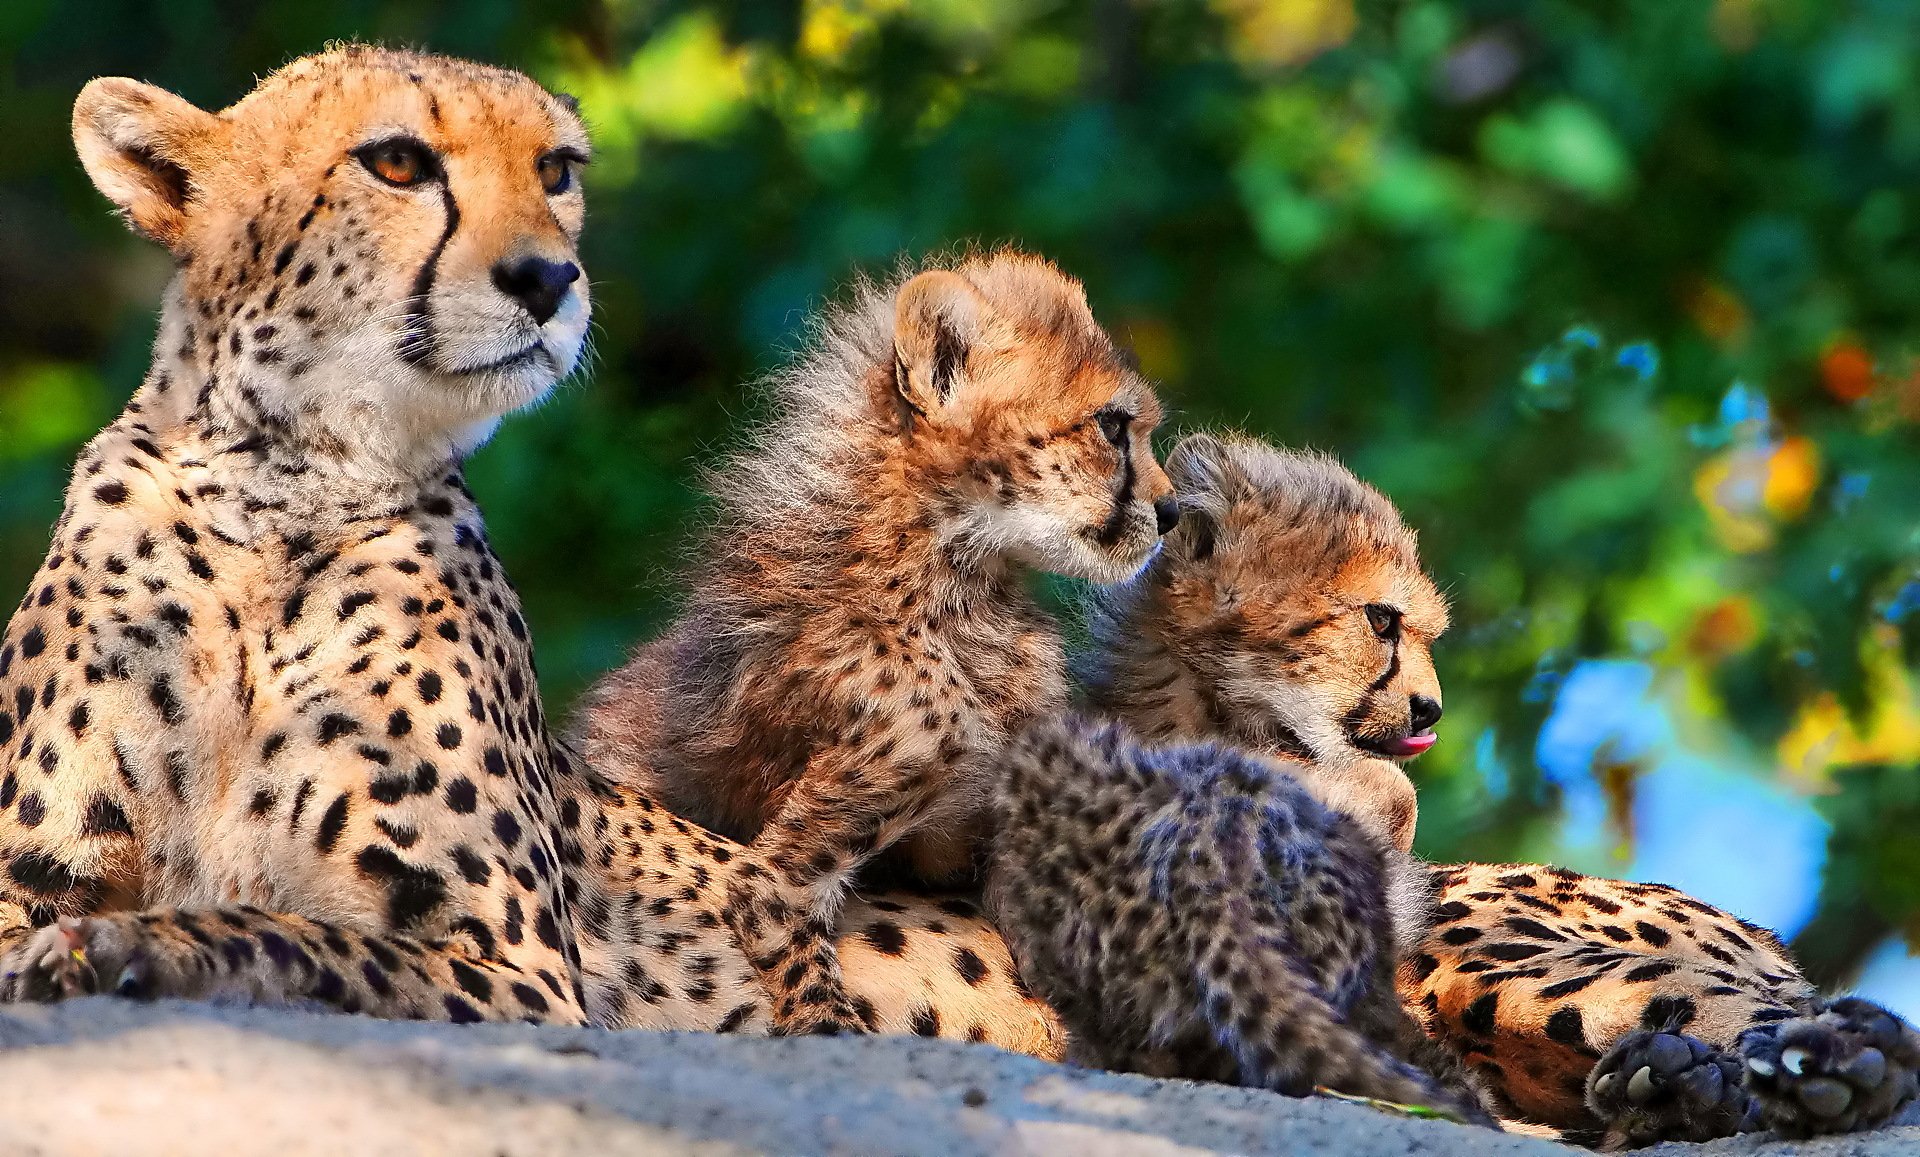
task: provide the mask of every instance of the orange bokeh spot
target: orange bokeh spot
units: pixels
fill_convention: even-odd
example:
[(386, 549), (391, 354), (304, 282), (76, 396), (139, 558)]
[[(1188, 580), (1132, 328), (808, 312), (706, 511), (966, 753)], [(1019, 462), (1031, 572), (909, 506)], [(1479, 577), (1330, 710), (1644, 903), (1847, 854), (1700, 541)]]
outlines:
[(1685, 304), (1689, 315), (1704, 334), (1719, 345), (1726, 346), (1738, 344), (1746, 337), (1750, 317), (1745, 306), (1735, 294), (1725, 287), (1711, 282), (1701, 281), (1692, 286), (1686, 294)]
[(1760, 632), (1759, 616), (1752, 599), (1746, 596), (1733, 596), (1722, 600), (1703, 612), (1693, 625), (1687, 640), (1688, 650), (1698, 658), (1715, 663), (1746, 650), (1758, 640)]
[(1844, 338), (1830, 343), (1820, 358), (1819, 368), (1822, 385), (1828, 394), (1841, 402), (1852, 403), (1870, 395), (1875, 387), (1875, 368), (1872, 358), (1855, 342)]
[(1777, 518), (1796, 519), (1806, 512), (1820, 477), (1819, 449), (1812, 440), (1804, 436), (1794, 436), (1783, 440), (1769, 456), (1762, 497), (1766, 510)]

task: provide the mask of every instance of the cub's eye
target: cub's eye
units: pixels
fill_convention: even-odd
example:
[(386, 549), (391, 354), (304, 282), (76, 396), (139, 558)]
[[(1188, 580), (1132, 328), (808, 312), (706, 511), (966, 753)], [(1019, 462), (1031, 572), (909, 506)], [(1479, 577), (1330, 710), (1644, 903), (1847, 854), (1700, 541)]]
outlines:
[(1129, 426), (1133, 419), (1132, 415), (1115, 408), (1110, 407), (1101, 409), (1094, 415), (1102, 434), (1113, 445), (1124, 449)]
[(402, 137), (372, 143), (354, 150), (354, 154), (366, 169), (384, 182), (397, 187), (415, 186), (438, 177), (441, 171), (433, 153), (425, 144), (415, 139)]
[(1369, 604), (1364, 608), (1371, 630), (1380, 638), (1390, 640), (1397, 638), (1400, 630), (1401, 612), (1395, 608), (1381, 604)]

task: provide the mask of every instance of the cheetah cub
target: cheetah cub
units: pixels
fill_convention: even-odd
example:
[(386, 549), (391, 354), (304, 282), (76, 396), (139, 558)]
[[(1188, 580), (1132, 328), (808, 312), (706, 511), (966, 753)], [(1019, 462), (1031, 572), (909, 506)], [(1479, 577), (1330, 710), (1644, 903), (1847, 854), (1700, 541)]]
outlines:
[(1116, 724), (1092, 725), (1072, 719), (1038, 724), (1009, 752), (986, 898), (1028, 984), (1053, 1006), (1070, 1032), (1069, 1060), (1093, 1066), (1259, 1086), (1298, 1097), (1323, 1086), (1352, 1095), (1447, 1108), (1467, 1120), (1492, 1125), (1462, 1067), (1430, 1041), (1400, 1005), (1393, 985), (1397, 942), (1424, 920), (1430, 895), (1418, 873), (1395, 872), (1393, 860), (1405, 858), (1372, 827), (1313, 798), (1303, 767), (1214, 743), (1149, 748)]
[(731, 837), (751, 840), (770, 871), (744, 872), (728, 917), (774, 993), (776, 1029), (785, 1032), (857, 1030), (860, 1022), (845, 995), (831, 938), (836, 916), (857, 869), (890, 845), (919, 879), (942, 884), (973, 874), (996, 754), (1027, 721), (1067, 706), (1062, 637), (1023, 586), (1031, 569), (1108, 582), (1137, 571), (1178, 516), (1170, 484), (1148, 445), (1160, 406), (1093, 318), (1079, 284), (1039, 258), (1001, 251), (857, 289), (851, 302), (826, 313), (807, 356), (772, 382), (778, 414), (750, 448), (712, 475), (721, 515), (697, 556), (702, 567), (683, 618), (593, 691), (585, 718), (584, 752), (595, 768), (654, 793), (676, 811)]
[[(1920, 1033), (1866, 1000), (1821, 998), (1774, 935), (1663, 885), (1600, 879), (1541, 864), (1458, 864), (1431, 869), (1437, 890), (1430, 929), (1418, 944), (1404, 945), (1398, 976), (1402, 1002), (1428, 1034), (1471, 1067), (1501, 1117), (1618, 1147), (1669, 1139), (1704, 1140), (1761, 1124), (1794, 1135), (1867, 1128), (1886, 1121), (1915, 1096)], [(1377, 786), (1378, 755), (1405, 761), (1431, 745), (1441, 699), (1429, 648), (1446, 625), (1445, 609), (1422, 569), (1414, 538), (1389, 501), (1329, 458), (1276, 449), (1248, 439), (1198, 437), (1176, 446), (1167, 463), (1187, 509), (1179, 529), (1140, 581), (1099, 593), (1094, 651), (1082, 665), (1097, 705), (1154, 739), (1218, 739), (1315, 760), (1314, 791), (1361, 817), (1370, 800), (1410, 839), (1414, 810)]]
[[(1440, 692), (1423, 648), (1397, 649), (1398, 638), (1429, 639), (1446, 627), (1445, 603), (1415, 565), (1403, 571), (1338, 548), (1370, 514), (1360, 540), (1411, 555), (1412, 542), (1389, 505), (1329, 461), (1195, 435), (1177, 446), (1167, 465), (1181, 491), (1183, 524), (1139, 579), (1096, 595), (1093, 639), (1103, 648), (1082, 665), (1093, 703), (1170, 746), (1148, 746), (1117, 725), (1060, 724), (1035, 728), (1009, 759), (989, 880), (989, 906), (1031, 985), (1059, 1011), (1079, 1061), (1258, 1085), (1301, 1095), (1320, 1085), (1381, 1099), (1443, 1105), (1474, 1121), (1489, 1121), (1461, 1066), (1432, 1044), (1400, 1006), (1393, 983), (1398, 954), (1418, 944), (1432, 920), (1432, 881), (1408, 854), (1417, 811), (1411, 782), (1393, 761), (1429, 745)], [(1279, 637), (1272, 654), (1222, 647), (1222, 639)], [(1295, 587), (1277, 559), (1302, 561), (1317, 578)]]

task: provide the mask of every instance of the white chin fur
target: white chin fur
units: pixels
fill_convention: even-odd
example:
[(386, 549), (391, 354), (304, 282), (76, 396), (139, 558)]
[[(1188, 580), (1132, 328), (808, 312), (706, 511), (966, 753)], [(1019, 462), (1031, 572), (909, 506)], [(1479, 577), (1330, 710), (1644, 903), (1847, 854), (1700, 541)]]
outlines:
[[(1035, 569), (1073, 579), (1108, 584), (1122, 581), (1138, 572), (1152, 556), (1157, 536), (1135, 554), (1122, 550), (1108, 551), (1096, 548), (1083, 538), (1084, 526), (1029, 508), (988, 506), (976, 510), (965, 531), (970, 542), (984, 555), (999, 555)], [(1123, 542), (1129, 545), (1135, 536), (1129, 535)]]

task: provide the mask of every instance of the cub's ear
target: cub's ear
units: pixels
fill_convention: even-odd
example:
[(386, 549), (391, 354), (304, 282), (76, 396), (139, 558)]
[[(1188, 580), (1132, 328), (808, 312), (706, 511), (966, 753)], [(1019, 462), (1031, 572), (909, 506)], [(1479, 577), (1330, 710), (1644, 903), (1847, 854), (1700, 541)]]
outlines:
[(966, 279), (951, 271), (935, 270), (915, 276), (900, 289), (896, 299), (895, 339), (896, 349), (896, 388), (905, 407), (922, 418), (947, 404), (974, 348), (983, 342), (996, 326), (996, 318), (983, 297)]
[(1211, 558), (1224, 527), (1227, 514), (1245, 482), (1227, 442), (1211, 434), (1196, 433), (1183, 438), (1167, 456), (1166, 470), (1180, 500), (1182, 517), (1167, 541), (1169, 549), (1199, 562)]
[(137, 232), (172, 248), (179, 243), (196, 190), (196, 173), (219, 143), (226, 122), (165, 90), (126, 78), (99, 78), (88, 83), (77, 98), (73, 116), (73, 137), (81, 162), (97, 188), (119, 208)]

